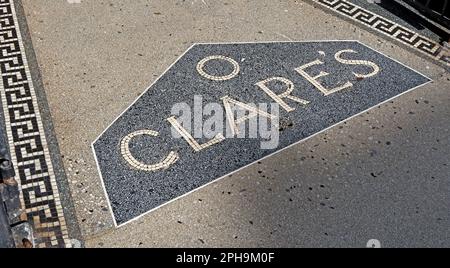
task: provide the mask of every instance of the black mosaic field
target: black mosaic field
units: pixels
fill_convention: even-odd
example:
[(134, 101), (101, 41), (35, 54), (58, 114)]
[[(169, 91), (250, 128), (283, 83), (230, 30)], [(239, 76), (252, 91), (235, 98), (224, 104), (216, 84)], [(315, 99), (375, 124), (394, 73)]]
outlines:
[[(100, 171), (117, 225), (122, 224), (176, 198), (287, 146), (302, 140), (322, 130), (420, 85), (427, 83), (429, 79), (410, 69), (357, 42), (347, 41), (335, 42), (304, 42), (229, 44), (199, 44), (192, 47), (119, 118), (95, 141), (93, 145)], [(268, 103), (273, 102), (255, 83), (274, 76), (280, 76), (290, 80), (296, 85), (292, 95), (308, 100), (310, 104), (304, 106), (289, 100), (284, 100), (296, 110), (288, 113), (280, 108), (280, 123), (289, 122), (291, 126), (280, 132), (280, 142), (278, 148), (271, 150), (260, 150), (260, 139), (228, 139), (196, 153), (184, 139), (173, 139), (171, 133), (171, 126), (166, 119), (171, 116), (171, 108), (175, 103), (184, 102), (193, 107), (194, 95), (201, 95), (204, 103), (213, 102), (221, 103), (220, 98), (226, 95), (245, 103)], [(177, 152), (180, 157), (178, 161), (167, 169), (153, 172), (137, 170), (125, 162), (120, 152), (120, 140), (132, 131), (148, 129), (160, 132), (158, 137), (141, 136), (134, 138), (130, 144), (131, 151), (136, 158), (145, 163), (160, 162), (171, 150)], [(234, 78), (224, 81), (213, 81), (200, 76), (196, 69), (197, 62), (210, 55), (223, 55), (238, 61), (241, 72)], [(323, 85), (331, 88), (350, 80), (354, 87), (325, 96), (303, 77), (293, 69), (319, 58), (324, 64), (311, 67), (306, 70), (313, 76), (323, 70), (330, 74), (319, 79)], [(336, 52), (345, 49), (352, 49), (359, 53), (342, 55), (348, 59), (366, 60), (376, 63), (381, 69), (377, 75), (364, 79), (356, 79), (352, 72), (364, 74), (373, 71), (365, 66), (345, 65), (333, 59)], [(233, 69), (225, 61), (224, 64), (209, 64), (206, 69), (210, 73), (228, 73)], [(199, 144), (208, 139), (198, 139)], [(324, 56), (317, 51), (325, 52)]]

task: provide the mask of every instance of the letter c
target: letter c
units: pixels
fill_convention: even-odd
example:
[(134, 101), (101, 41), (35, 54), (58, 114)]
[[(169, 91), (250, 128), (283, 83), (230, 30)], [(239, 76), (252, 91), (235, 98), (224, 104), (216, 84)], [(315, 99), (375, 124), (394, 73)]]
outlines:
[(145, 171), (156, 171), (162, 169), (167, 169), (171, 165), (175, 163), (179, 158), (178, 154), (172, 150), (165, 159), (155, 164), (146, 164), (139, 161), (132, 155), (129, 148), (129, 144), (132, 139), (137, 136), (144, 135), (148, 135), (154, 137), (158, 136), (158, 132), (152, 130), (148, 130), (144, 129), (145, 130), (139, 130), (131, 133), (127, 135), (121, 140), (120, 145), (121, 154), (128, 164), (137, 169)]

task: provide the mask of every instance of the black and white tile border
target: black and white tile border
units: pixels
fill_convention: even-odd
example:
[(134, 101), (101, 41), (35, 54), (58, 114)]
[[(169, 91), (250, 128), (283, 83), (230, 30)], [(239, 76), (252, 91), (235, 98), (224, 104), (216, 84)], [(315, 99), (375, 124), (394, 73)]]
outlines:
[(447, 66), (450, 66), (450, 56), (440, 44), (426, 37), (422, 36), (415, 32), (383, 17), (371, 12), (345, 0), (311, 0), (314, 2), (346, 17), (354, 21), (364, 25), (376, 31), (392, 38), (435, 60), (436, 60)]
[(0, 0), (0, 97), (5, 118), (6, 128), (11, 157), (15, 166), (16, 174), (20, 185), (21, 201), (29, 220), (34, 226), (36, 234), (36, 242), (38, 247), (71, 247), (69, 237), (52, 162), (48, 147), (37, 99), (26, 56), (13, 0)]

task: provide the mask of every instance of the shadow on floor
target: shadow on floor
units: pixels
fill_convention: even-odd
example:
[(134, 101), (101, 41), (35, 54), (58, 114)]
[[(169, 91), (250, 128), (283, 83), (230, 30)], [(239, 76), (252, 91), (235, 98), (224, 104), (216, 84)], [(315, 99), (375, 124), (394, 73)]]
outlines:
[(449, 32), (442, 29), (436, 26), (432, 23), (426, 19), (425, 19), (416, 13), (415, 10), (411, 10), (396, 1), (388, 0), (384, 0), (376, 4), (383, 8), (387, 11), (400, 18), (405, 21), (413, 27), (419, 30), (427, 29), (438, 35), (440, 39), (440, 43), (444, 42), (448, 42), (450, 38)]

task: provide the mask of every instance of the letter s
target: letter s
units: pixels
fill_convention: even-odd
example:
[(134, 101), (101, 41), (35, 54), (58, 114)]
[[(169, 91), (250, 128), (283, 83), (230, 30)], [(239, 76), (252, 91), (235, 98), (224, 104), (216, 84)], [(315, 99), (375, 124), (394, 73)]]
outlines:
[(353, 72), (354, 75), (358, 78), (367, 78), (376, 75), (380, 70), (380, 68), (374, 63), (370, 61), (362, 60), (350, 60), (342, 59), (341, 56), (342, 53), (357, 53), (357, 52), (351, 49), (345, 49), (347, 50), (342, 50), (337, 52), (334, 57), (339, 62), (344, 64), (353, 65), (364, 65), (372, 68), (373, 70), (371, 73), (367, 74), (360, 74)]

